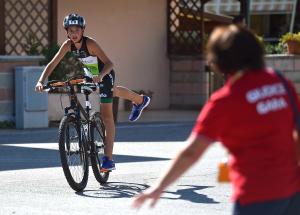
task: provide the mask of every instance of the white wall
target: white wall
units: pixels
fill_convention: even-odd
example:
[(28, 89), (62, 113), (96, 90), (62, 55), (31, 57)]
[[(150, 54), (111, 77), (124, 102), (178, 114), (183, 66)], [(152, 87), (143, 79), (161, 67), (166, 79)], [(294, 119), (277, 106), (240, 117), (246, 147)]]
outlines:
[(62, 26), (64, 16), (72, 12), (76, 12), (85, 17), (87, 22), (86, 35), (90, 36), (96, 39), (108, 56), (114, 62), (117, 78), (116, 83), (131, 89), (137, 89), (150, 90), (154, 92), (152, 103), (149, 109), (165, 109), (169, 107), (169, 66), (166, 49), (167, 37), (166, 20), (167, 4), (165, 0), (90, 0), (83, 1), (77, 0), (69, 1), (65, 0), (60, 0), (58, 3), (58, 39), (61, 44), (66, 38), (66, 34)]

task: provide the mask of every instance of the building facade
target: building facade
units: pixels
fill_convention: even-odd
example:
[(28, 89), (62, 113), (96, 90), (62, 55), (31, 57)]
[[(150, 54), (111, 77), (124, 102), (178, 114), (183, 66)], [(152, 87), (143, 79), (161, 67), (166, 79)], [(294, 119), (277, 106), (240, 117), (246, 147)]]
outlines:
[[(128, 0), (124, 1), (114, 0), (88, 0), (84, 1), (74, 0), (70, 1), (64, 0), (2, 0), (0, 4), (0, 12), (5, 15), (0, 17), (0, 54), (20, 57), (29, 53), (36, 54), (35, 46), (40, 45), (45, 47), (52, 43), (62, 44), (66, 37), (66, 33), (62, 26), (62, 21), (67, 14), (74, 12), (84, 16), (87, 22), (85, 33), (97, 40), (114, 64), (116, 73), (116, 84), (124, 86), (136, 91), (153, 92), (151, 105), (150, 109), (167, 109), (171, 107), (178, 107), (185, 108), (189, 106), (198, 107), (204, 103), (210, 93), (214, 90), (211, 86), (211, 77), (205, 73), (204, 68), (205, 60), (195, 52), (203, 46), (205, 38), (199, 33), (201, 27), (199, 20), (212, 20), (206, 23), (207, 28), (202, 28), (207, 33), (212, 30), (214, 26), (221, 22), (230, 23), (230, 17), (240, 13), (242, 0), (213, 0), (209, 1), (199, 0)], [(266, 1), (253, 0), (249, 2), (250, 14), (250, 27), (270, 41), (278, 39), (279, 35), (291, 29), (295, 31), (300, 31), (300, 3), (296, 0), (270, 0)], [(10, 103), (13, 99), (13, 84), (6, 85), (6, 89), (0, 86), (0, 104), (6, 103), (7, 95), (10, 95)], [(11, 83), (14, 77), (12, 70), (0, 66), (0, 77), (3, 83)], [(177, 48), (188, 47), (194, 48), (194, 54), (189, 54), (189, 49), (176, 56), (176, 47), (170, 47), (170, 41), (178, 45)], [(201, 5), (205, 1), (204, 17), (201, 13)], [(122, 99), (119, 105), (119, 109), (124, 109)], [(9, 109), (12, 105), (0, 107), (5, 110)], [(170, 55), (170, 50), (175, 50), (174, 54)], [(173, 32), (175, 37), (170, 37)]]

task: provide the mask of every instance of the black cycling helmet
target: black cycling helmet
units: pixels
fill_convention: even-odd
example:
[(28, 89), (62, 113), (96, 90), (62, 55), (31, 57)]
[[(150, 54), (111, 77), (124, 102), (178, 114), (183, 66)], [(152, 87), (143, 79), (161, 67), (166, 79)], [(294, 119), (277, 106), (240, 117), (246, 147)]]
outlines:
[(81, 28), (85, 28), (86, 23), (84, 18), (81, 16), (75, 13), (72, 13), (68, 15), (64, 18), (63, 25), (66, 30), (69, 29), (67, 28), (73, 25), (78, 26), (80, 26)]

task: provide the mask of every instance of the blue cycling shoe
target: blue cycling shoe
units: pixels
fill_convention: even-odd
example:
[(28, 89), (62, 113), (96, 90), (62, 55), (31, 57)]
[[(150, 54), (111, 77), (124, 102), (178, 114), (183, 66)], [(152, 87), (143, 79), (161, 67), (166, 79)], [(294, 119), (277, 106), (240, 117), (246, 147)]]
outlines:
[(150, 97), (144, 95), (143, 98), (143, 102), (139, 105), (133, 104), (132, 110), (130, 115), (129, 117), (129, 121), (133, 122), (137, 120), (140, 116), (144, 108), (145, 108), (149, 105), (150, 101)]
[(109, 160), (107, 156), (104, 156), (102, 159), (102, 164), (100, 170), (101, 172), (105, 172), (115, 170), (116, 168), (115, 169), (115, 164), (113, 160)]

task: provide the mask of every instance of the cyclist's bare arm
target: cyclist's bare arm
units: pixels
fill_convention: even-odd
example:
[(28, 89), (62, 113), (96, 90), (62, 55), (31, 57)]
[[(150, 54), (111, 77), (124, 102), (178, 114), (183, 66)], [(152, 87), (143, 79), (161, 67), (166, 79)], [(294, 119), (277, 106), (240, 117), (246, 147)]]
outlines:
[(38, 92), (42, 92), (43, 88), (43, 84), (45, 79), (50, 75), (58, 64), (63, 58), (65, 55), (70, 49), (70, 44), (71, 44), (70, 40), (66, 40), (62, 45), (59, 50), (53, 58), (46, 66), (36, 85), (35, 90)]
[(103, 70), (99, 76), (100, 77), (97, 77), (93, 78), (95, 83), (96, 82), (102, 81), (102, 78), (112, 70), (113, 66), (113, 64), (110, 59), (109, 59), (101, 48), (95, 40), (89, 37), (88, 36), (87, 45), (88, 50), (92, 56), (96, 56), (97, 57), (104, 63), (104, 67)]

